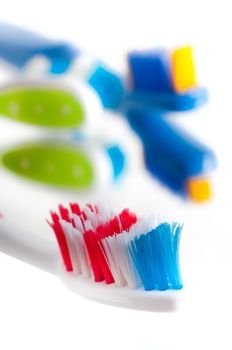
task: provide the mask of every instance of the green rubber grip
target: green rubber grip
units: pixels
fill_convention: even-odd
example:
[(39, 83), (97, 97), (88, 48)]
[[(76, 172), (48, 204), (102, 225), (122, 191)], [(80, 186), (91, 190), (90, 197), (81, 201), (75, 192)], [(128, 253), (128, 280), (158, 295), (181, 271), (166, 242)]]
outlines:
[(41, 142), (37, 142), (29, 143), (13, 147), (4, 152), (1, 157), (1, 161), (4, 168), (15, 174), (31, 180), (50, 185), (73, 188), (81, 190), (85, 190), (91, 187), (95, 180), (95, 170), (91, 159), (86, 151), (79, 147), (64, 143)]
[(57, 89), (53, 87), (35, 87), (32, 86), (28, 87), (13, 87), (0, 90), (0, 114), (15, 121), (21, 122), (43, 127), (56, 128), (77, 128), (82, 126), (85, 121), (85, 113), (81, 101), (73, 94), (67, 90)]

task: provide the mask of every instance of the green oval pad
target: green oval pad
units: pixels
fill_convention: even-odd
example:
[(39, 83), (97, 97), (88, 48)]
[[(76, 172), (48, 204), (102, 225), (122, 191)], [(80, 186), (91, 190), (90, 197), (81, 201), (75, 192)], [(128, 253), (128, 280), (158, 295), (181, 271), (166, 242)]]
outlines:
[(25, 144), (11, 149), (5, 152), (2, 156), (2, 165), (10, 171), (16, 174), (32, 180), (38, 181), (46, 184), (64, 187), (69, 187), (79, 189), (87, 189), (94, 183), (94, 170), (93, 165), (86, 153), (82, 150), (67, 144), (40, 143), (36, 143)]
[(41, 87), (35, 87), (31, 87), (9, 88), (0, 92), (0, 114), (17, 121), (39, 126), (56, 128), (79, 127), (84, 123), (84, 109), (79, 100), (72, 94), (69, 91), (51, 88)]

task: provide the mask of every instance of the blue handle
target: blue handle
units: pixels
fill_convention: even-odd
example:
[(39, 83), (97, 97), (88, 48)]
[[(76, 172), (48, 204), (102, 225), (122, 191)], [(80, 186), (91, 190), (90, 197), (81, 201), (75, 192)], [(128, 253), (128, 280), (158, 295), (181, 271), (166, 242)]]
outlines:
[(35, 33), (26, 30), (19, 27), (4, 23), (0, 23), (0, 57), (18, 68), (22, 68), (30, 59), (37, 55), (45, 55), (51, 62), (51, 73), (64, 73), (68, 68), (74, 58), (78, 55), (79, 51), (73, 47), (70, 43), (56, 41), (51, 39), (46, 38)]
[(129, 122), (132, 127), (140, 137), (143, 143), (145, 160), (147, 168), (154, 176), (158, 176), (162, 181), (176, 191), (181, 192), (185, 192), (186, 181), (191, 177), (204, 175), (212, 170), (216, 167), (216, 159), (214, 153), (209, 149), (195, 140), (179, 129), (173, 127), (170, 123), (166, 122), (164, 118), (152, 110), (138, 110), (129, 110), (126, 114)]

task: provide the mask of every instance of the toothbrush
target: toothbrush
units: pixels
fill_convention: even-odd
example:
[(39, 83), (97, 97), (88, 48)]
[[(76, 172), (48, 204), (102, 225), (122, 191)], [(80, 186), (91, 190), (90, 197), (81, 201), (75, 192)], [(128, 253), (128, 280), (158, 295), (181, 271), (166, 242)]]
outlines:
[[(76, 55), (76, 60), (70, 60), (69, 64), (70, 70), (75, 76), (75, 72), (82, 78), (92, 86), (99, 96), (104, 108), (112, 108), (125, 116), (130, 109), (150, 109), (154, 111), (154, 115), (157, 117), (171, 111), (182, 111), (198, 107), (205, 103), (208, 97), (207, 90), (198, 86), (196, 80), (194, 68), (193, 57), (191, 47), (177, 49), (170, 53), (165, 50), (150, 50), (142, 52), (131, 52), (128, 56), (128, 63), (130, 71), (130, 89), (126, 88), (125, 81), (118, 75), (107, 67), (104, 69), (97, 65), (97, 61), (90, 60), (83, 54)], [(169, 187), (173, 188), (178, 187), (178, 192), (181, 193), (180, 187), (184, 195), (189, 194), (194, 200), (201, 201), (210, 198), (210, 190), (208, 181), (204, 179), (208, 173), (208, 169), (212, 170), (216, 165), (216, 156), (206, 147), (201, 147), (198, 141), (193, 143), (192, 148), (196, 149), (199, 145), (200, 149), (195, 154), (195, 158), (198, 158), (198, 165), (197, 178), (188, 186), (186, 192), (186, 184), (189, 180), (184, 171), (181, 173), (182, 168), (172, 174), (173, 167), (163, 167), (157, 172), (158, 163), (154, 162), (155, 157), (150, 157), (150, 165), (147, 169), (155, 176), (159, 173), (163, 173), (162, 179)], [(32, 41), (35, 48), (38, 36), (34, 38), (34, 34), (27, 31), (22, 30), (23, 40), (17, 40), (18, 49), (24, 51), (25, 47), (31, 52), (27, 57), (25, 64), (29, 61), (29, 57), (35, 57), (34, 64), (38, 60), (34, 51), (30, 51)], [(187, 163), (188, 161), (191, 139), (188, 140), (186, 135), (172, 127), (169, 127), (169, 134), (173, 134), (173, 138), (180, 139), (180, 142), (185, 150), (183, 153), (186, 158), (182, 160)], [(155, 142), (146, 143), (147, 147), (146, 152), (150, 146), (152, 148), (147, 152), (151, 154), (155, 151), (160, 153), (160, 157), (165, 153), (164, 144), (158, 136), (157, 138), (160, 142), (159, 147), (156, 141), (156, 147), (153, 149)], [(143, 134), (142, 144), (146, 136), (144, 131), (150, 129), (145, 125), (147, 118), (142, 118), (139, 124), (143, 130), (136, 132), (140, 136)], [(153, 138), (159, 134), (163, 134), (163, 125), (166, 125), (164, 120), (156, 124), (156, 128), (153, 133)], [(9, 49), (14, 46), (17, 35), (15, 28), (11, 28), (11, 33), (13, 33), (9, 42)], [(172, 157), (173, 163), (177, 164), (180, 160), (175, 158), (179, 151), (168, 154)], [(61, 54), (62, 57), (62, 49), (56, 57), (58, 63)], [(40, 52), (44, 57), (51, 59), (45, 53)], [(52, 40), (50, 49), (53, 49), (55, 44)], [(44, 43), (45, 47), (49, 44), (47, 38)], [(179, 176), (173, 184), (173, 177), (177, 177), (179, 173)], [(1, 52), (1, 35), (0, 37), (0, 54)], [(31, 69), (31, 60), (28, 65)], [(150, 122), (149, 127), (154, 127)], [(40, 38), (40, 44), (44, 39)], [(166, 139), (166, 144), (170, 141)], [(5, 30), (8, 28), (5, 24)], [(73, 63), (73, 72), (71, 67)], [(120, 85), (123, 89), (119, 88)]]
[[(161, 107), (165, 110), (185, 110), (192, 109), (205, 103), (208, 99), (207, 90), (198, 86), (194, 78), (194, 66), (192, 60), (191, 50), (188, 48), (174, 50), (171, 55), (167, 50), (152, 50), (144, 52), (131, 52), (128, 56), (128, 62), (131, 74), (135, 83), (136, 90), (127, 87), (131, 76), (123, 78), (99, 59), (95, 59), (89, 54), (83, 52), (79, 48), (75, 48), (70, 43), (66, 42), (61, 43), (26, 30), (6, 23), (0, 23), (0, 57), (9, 62), (18, 68), (26, 70), (27, 66), (31, 70), (33, 66), (38, 67), (37, 63), (42, 60), (42, 65), (44, 68), (44, 73), (57, 74), (69, 73), (83, 80), (92, 87), (99, 97), (104, 108), (116, 110), (129, 99), (133, 99), (137, 102), (143, 103), (147, 101), (147, 92), (149, 92), (149, 99), (152, 104), (157, 107)], [(151, 83), (152, 78), (155, 83)]]
[(37, 236), (30, 235), (25, 232), (19, 234), (18, 230), (13, 229), (5, 215), (0, 222), (0, 247), (3, 252), (17, 257), (55, 274), (59, 275), (65, 284), (76, 293), (99, 302), (123, 307), (151, 311), (160, 311), (165, 312), (175, 311), (178, 306), (179, 290), (182, 286), (179, 264), (179, 243), (182, 225), (175, 222), (170, 224), (164, 220), (159, 221), (154, 215), (148, 218), (139, 218), (127, 208), (118, 213), (104, 205), (88, 205), (82, 208), (76, 203), (71, 203), (69, 209), (59, 205), (59, 214), (52, 211), (51, 216), (52, 220), (49, 224), (55, 234), (61, 254), (61, 260), (54, 240), (47, 239)]

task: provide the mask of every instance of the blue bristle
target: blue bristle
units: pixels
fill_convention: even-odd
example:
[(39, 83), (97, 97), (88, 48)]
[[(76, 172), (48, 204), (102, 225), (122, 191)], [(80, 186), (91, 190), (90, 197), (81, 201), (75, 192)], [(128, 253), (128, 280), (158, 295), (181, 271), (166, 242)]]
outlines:
[(142, 91), (163, 92), (171, 91), (172, 89), (171, 77), (169, 57), (167, 50), (161, 49), (152, 49), (154, 50), (138, 51), (130, 52), (128, 55), (128, 62), (130, 69), (134, 86), (133, 87), (134, 90)]
[(175, 223), (170, 224), (165, 222), (161, 224), (154, 229), (147, 233), (134, 238), (130, 243), (128, 248), (145, 290), (157, 290), (178, 289), (182, 289), (182, 284), (179, 263), (179, 243), (182, 225)]

